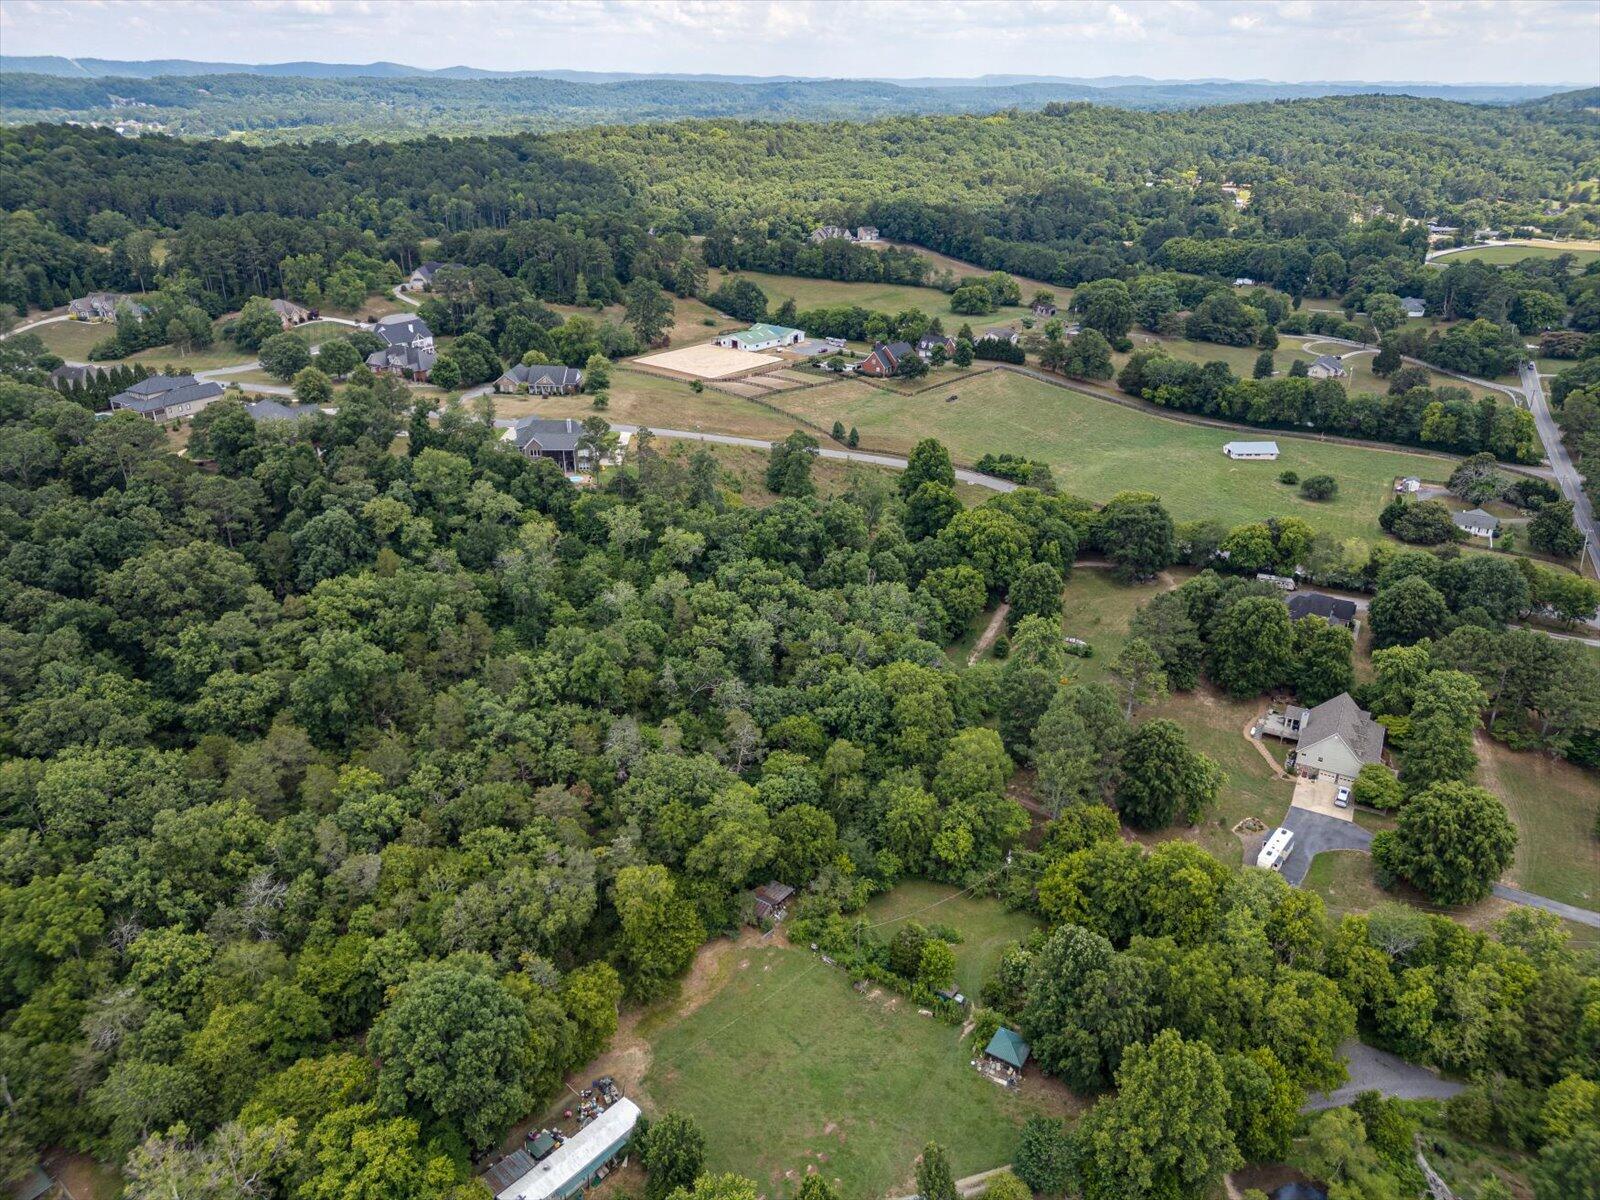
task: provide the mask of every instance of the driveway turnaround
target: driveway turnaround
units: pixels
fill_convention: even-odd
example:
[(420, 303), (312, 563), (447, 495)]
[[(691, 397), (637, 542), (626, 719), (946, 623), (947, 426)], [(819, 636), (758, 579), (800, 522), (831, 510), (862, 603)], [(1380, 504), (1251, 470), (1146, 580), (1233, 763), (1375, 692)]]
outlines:
[(1333, 1092), (1312, 1094), (1302, 1109), (1305, 1113), (1347, 1105), (1362, 1091), (1375, 1090), (1388, 1098), (1411, 1099), (1447, 1099), (1463, 1090), (1463, 1085), (1443, 1079), (1429, 1069), (1408, 1063), (1394, 1055), (1353, 1039), (1341, 1044), (1340, 1049), (1347, 1059), (1350, 1080)]
[(1370, 852), (1372, 834), (1353, 821), (1330, 816), (1305, 808), (1291, 806), (1283, 820), (1282, 825), (1294, 832), (1296, 841), (1289, 860), (1282, 867), (1283, 878), (1293, 886), (1299, 886), (1303, 881), (1314, 858), (1323, 851), (1354, 850)]

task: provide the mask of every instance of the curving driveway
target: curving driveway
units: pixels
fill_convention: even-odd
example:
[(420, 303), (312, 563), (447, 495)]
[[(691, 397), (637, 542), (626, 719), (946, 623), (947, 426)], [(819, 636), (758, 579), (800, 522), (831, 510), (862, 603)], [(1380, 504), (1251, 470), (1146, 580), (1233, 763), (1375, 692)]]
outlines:
[(1289, 859), (1282, 867), (1282, 876), (1290, 884), (1297, 887), (1302, 884), (1314, 858), (1325, 851), (1352, 850), (1370, 853), (1372, 834), (1352, 820), (1330, 816), (1304, 807), (1290, 806), (1281, 826), (1294, 832), (1296, 843)]

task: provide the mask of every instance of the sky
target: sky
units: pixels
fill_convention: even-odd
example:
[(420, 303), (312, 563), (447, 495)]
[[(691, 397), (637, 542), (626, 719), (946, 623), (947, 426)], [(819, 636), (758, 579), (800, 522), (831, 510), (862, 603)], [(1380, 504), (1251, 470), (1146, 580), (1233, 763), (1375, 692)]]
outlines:
[(1600, 86), (1600, 0), (914, 0), (0, 0), (0, 49), (12, 55), (50, 54), (120, 59), (179, 58), (257, 63), (305, 60), (362, 63), (380, 58), (426, 68), (469, 65), (501, 70), (575, 69), (579, 70), (887, 78), (995, 74), (1233, 79), (1487, 82)]

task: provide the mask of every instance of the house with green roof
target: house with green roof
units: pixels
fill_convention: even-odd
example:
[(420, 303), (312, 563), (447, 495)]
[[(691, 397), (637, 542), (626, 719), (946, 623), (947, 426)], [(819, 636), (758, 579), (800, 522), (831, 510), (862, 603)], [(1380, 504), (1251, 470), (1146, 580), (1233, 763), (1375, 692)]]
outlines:
[(1030, 1047), (1017, 1032), (1007, 1027), (1002, 1026), (998, 1029), (989, 1042), (984, 1052), (985, 1056), (1020, 1072), (1024, 1067), (1030, 1053)]
[(745, 330), (723, 335), (713, 340), (715, 345), (745, 351), (760, 351), (794, 345), (804, 341), (806, 336), (803, 330), (766, 323), (757, 323)]

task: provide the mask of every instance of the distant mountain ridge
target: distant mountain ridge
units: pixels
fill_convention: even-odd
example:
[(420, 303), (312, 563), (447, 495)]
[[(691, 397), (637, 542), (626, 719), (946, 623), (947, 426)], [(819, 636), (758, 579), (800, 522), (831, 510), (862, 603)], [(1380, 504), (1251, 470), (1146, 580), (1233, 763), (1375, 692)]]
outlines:
[(1114, 93), (1125, 88), (1140, 94), (1191, 91), (1209, 104), (1216, 95), (1246, 99), (1396, 92), (1436, 98), (1503, 103), (1532, 99), (1583, 86), (1579, 84), (1530, 85), (1498, 83), (1444, 84), (1421, 81), (1316, 81), (1296, 83), (1263, 79), (1235, 80), (1218, 77), (1166, 80), (1140, 75), (1081, 77), (1028, 74), (990, 74), (968, 77), (950, 76), (837, 78), (794, 75), (763, 76), (704, 73), (583, 71), (554, 68), (506, 71), (462, 65), (432, 70), (386, 61), (357, 64), (302, 61), (270, 64), (201, 61), (184, 59), (118, 60), (56, 56), (0, 55), (0, 73), (28, 73), (71, 78), (111, 78), (150, 79), (168, 77), (247, 75), (325, 79), (377, 78), (504, 79), (536, 77), (591, 84), (648, 81), (758, 86), (786, 83), (880, 83), (908, 89), (949, 89), (1041, 86), (1074, 87)]

